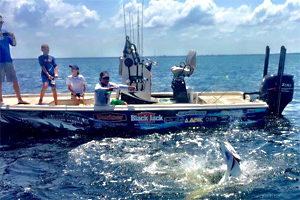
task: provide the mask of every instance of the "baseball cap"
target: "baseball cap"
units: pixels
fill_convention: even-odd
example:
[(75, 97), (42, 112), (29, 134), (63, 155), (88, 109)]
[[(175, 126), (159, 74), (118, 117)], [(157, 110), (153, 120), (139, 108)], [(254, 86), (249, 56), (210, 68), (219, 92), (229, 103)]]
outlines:
[(70, 68), (74, 69), (79, 70), (79, 67), (76, 65), (69, 65)]

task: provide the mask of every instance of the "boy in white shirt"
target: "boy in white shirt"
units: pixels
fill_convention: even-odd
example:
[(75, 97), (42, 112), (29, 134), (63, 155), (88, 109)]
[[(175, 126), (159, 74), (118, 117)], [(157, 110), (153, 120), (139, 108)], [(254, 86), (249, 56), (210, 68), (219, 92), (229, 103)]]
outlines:
[(68, 89), (71, 93), (71, 99), (76, 100), (78, 104), (79, 104), (83, 103), (84, 97), (84, 95), (86, 91), (86, 81), (84, 77), (80, 74), (79, 73), (79, 67), (76, 65), (70, 65), (72, 75), (70, 75), (67, 77), (67, 81)]

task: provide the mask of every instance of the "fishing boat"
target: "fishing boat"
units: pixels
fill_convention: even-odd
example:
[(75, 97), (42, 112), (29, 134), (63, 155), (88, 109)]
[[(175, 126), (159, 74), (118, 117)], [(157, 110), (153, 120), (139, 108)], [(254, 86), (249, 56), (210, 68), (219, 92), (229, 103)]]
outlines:
[[(136, 91), (120, 90), (111, 94), (106, 90), (100, 90), (85, 95), (84, 104), (79, 105), (71, 98), (70, 94), (58, 94), (58, 105), (54, 105), (52, 95), (45, 95), (43, 105), (38, 105), (39, 94), (29, 94), (23, 95), (23, 99), (31, 103), (27, 105), (18, 105), (17, 98), (13, 95), (7, 95), (3, 96), (4, 103), (1, 107), (0, 118), (1, 125), (7, 125), (38, 129), (59, 129), (72, 131), (79, 130), (103, 130), (107, 129), (122, 130), (148, 130), (178, 127), (180, 128), (208, 126), (218, 124), (227, 124), (234, 121), (242, 123), (251, 123), (261, 121), (267, 116), (280, 116), (283, 110), (293, 97), (294, 84), (292, 75), (283, 74), (286, 49), (282, 47), (277, 75), (268, 74), (269, 46), (266, 50), (264, 73), (262, 83), (259, 91), (246, 93), (241, 91), (223, 92), (198, 92), (187, 89), (185, 81), (185, 77), (191, 76), (196, 67), (196, 51), (192, 50), (188, 53), (185, 63), (172, 67), (173, 79), (171, 85), (173, 92), (151, 92), (152, 79), (151, 70), (156, 63), (150, 60), (140, 58), (135, 45), (127, 36), (123, 53), (120, 58), (119, 73), (122, 78), (122, 83), (135, 86)], [(108, 102), (115, 99), (126, 101), (128, 105), (112, 105)], [(252, 97), (257, 94), (257, 98)]]

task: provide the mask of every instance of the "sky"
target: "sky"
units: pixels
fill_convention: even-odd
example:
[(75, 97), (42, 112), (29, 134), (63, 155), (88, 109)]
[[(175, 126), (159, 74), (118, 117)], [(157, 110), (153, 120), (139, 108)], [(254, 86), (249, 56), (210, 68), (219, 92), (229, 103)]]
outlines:
[[(146, 56), (173, 55), (186, 55), (189, 49), (195, 49), (198, 55), (243, 54), (257, 54), (264, 53), (266, 44), (270, 46), (272, 53), (278, 53), (282, 44), (286, 47), (288, 53), (300, 52), (300, 0), (174, 0), (144, 0), (143, 53)], [(141, 16), (142, 0), (0, 0), (0, 14), (5, 22), (3, 28), (15, 34), (18, 45), (10, 49), (14, 58), (37, 58), (40, 54), (40, 44), (47, 43), (50, 47), (50, 53), (56, 57), (116, 57), (121, 55), (125, 41), (123, 6), (125, 11), (127, 33), (130, 37), (130, 21), (134, 30), (134, 39), (132, 32), (131, 39), (137, 44), (138, 26), (141, 34)], [(138, 12), (140, 16), (140, 23), (137, 22)]]

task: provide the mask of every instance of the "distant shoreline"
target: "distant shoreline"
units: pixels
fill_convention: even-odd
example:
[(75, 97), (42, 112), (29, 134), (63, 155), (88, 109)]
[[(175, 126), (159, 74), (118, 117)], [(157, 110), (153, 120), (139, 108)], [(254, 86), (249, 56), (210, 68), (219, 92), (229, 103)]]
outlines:
[[(106, 57), (55, 57), (58, 59), (100, 59), (98, 58), (104, 59), (119, 58), (119, 55), (118, 57), (114, 56), (110, 56)], [(197, 57), (208, 56), (250, 56), (265, 55), (263, 54), (207, 54), (205, 55), (197, 55)], [(163, 55), (155, 56), (151, 55), (153, 56), (143, 56), (146, 57), (184, 57), (187, 55)], [(12, 59), (19, 60), (23, 60), (38, 59), (36, 58), (14, 58)], [(287, 55), (293, 55), (300, 54), (300, 53), (287, 53)], [(269, 55), (278, 55), (281, 53), (272, 53)]]

